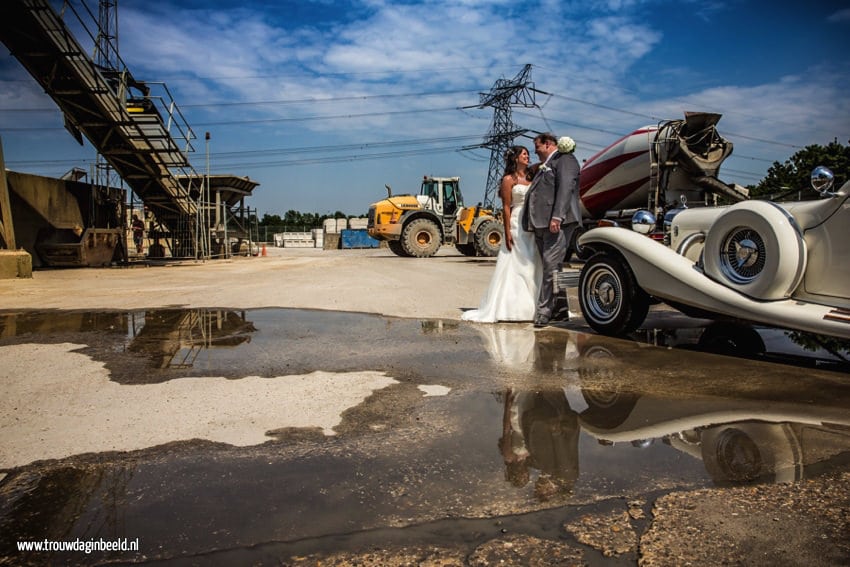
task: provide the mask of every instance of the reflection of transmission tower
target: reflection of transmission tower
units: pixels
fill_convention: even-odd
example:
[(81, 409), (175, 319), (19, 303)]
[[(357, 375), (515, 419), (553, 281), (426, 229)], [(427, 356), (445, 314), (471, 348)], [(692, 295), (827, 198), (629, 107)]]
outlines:
[(480, 103), (477, 108), (494, 107), (493, 121), (485, 142), (477, 146), (491, 149), (490, 162), (483, 203), (484, 207), (492, 208), (496, 197), (505, 167), (505, 154), (516, 137), (526, 134), (527, 130), (518, 128), (512, 121), (511, 106), (521, 106), (526, 108), (537, 107), (534, 96), (535, 91), (531, 77), (531, 64), (526, 64), (520, 72), (511, 81), (503, 78), (497, 80), (490, 92), (480, 94)]

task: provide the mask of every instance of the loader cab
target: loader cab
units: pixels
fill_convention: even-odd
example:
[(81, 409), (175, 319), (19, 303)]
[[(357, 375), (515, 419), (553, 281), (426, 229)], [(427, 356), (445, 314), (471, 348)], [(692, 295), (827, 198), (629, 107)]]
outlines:
[(422, 183), (420, 195), (427, 197), (434, 205), (434, 209), (436, 213), (445, 218), (454, 218), (459, 210), (463, 208), (462, 198), (459, 188), (459, 178), (439, 178), (425, 177)]

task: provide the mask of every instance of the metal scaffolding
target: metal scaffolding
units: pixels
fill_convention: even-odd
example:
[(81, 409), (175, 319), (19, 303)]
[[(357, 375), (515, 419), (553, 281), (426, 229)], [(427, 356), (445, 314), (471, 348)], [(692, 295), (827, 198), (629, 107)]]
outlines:
[[(210, 226), (196, 215), (198, 208), (208, 210), (201, 202), (203, 178), (189, 163), (188, 156), (193, 150), (194, 133), (164, 83), (137, 82), (117, 53), (117, 17), (113, 22), (115, 1), (104, 0), (97, 19), (83, 2), (79, 11), (71, 4), (65, 4), (61, 17), (51, 6), (48, 0), (8, 0), (4, 5), (4, 16), (0, 21), (0, 39), (53, 100), (64, 114), (66, 129), (82, 144), (84, 135), (107, 163), (142, 201), (152, 216), (150, 235), (175, 257), (209, 256), (209, 249), (201, 246), (199, 226)], [(93, 55), (89, 56), (67, 26), (63, 18), (76, 18), (75, 28), (81, 29), (93, 46)], [(98, 27), (94, 32), (90, 28), (92, 22)]]

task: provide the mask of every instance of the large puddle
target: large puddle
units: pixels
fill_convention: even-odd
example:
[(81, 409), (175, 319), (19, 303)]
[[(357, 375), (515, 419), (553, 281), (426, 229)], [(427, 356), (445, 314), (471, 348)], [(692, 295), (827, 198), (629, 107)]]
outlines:
[(850, 468), (850, 374), (840, 346), (822, 343), (817, 351), (803, 349), (782, 332), (715, 326), (709, 328), (673, 326), (642, 331), (630, 342), (559, 329), (533, 330), (530, 325), (476, 325), (327, 312), (272, 309), (244, 311), (174, 309), (143, 312), (0, 313), (0, 476), (0, 556), (18, 561), (17, 540), (139, 539), (139, 554), (103, 553), (91, 557), (201, 560), (218, 552), (243, 560), (256, 560), (270, 549), (291, 554), (346, 545), (356, 534), (404, 528), (406, 540), (436, 533), (447, 540), (476, 538), (495, 519), (545, 533), (547, 509), (604, 505), (614, 499), (643, 504), (649, 495), (679, 489), (799, 480)]

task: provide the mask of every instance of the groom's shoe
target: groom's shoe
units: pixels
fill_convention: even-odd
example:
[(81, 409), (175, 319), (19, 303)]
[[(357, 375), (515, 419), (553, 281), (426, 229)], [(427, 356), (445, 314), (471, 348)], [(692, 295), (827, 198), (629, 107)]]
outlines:
[(551, 317), (551, 322), (564, 322), (569, 321), (570, 317), (569, 304), (565, 296), (558, 295), (555, 299), (554, 311)]
[(568, 322), (572, 314), (567, 308), (563, 308), (565, 309), (560, 310), (554, 314), (551, 318), (551, 322)]
[(535, 317), (533, 324), (535, 328), (541, 328), (545, 327), (549, 325), (550, 319), (545, 316), (539, 315)]

